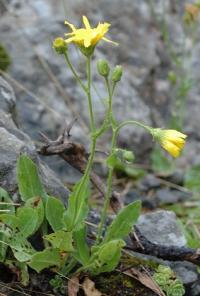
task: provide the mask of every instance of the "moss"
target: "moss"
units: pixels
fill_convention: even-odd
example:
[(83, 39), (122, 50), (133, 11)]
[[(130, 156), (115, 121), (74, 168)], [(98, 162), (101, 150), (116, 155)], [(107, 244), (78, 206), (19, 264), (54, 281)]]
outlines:
[(97, 276), (99, 277), (92, 278), (94, 279), (96, 288), (103, 293), (110, 296), (152, 296), (157, 295), (150, 290), (142, 285), (137, 281), (130, 277), (120, 273), (114, 272), (112, 273), (108, 273)]
[(7, 51), (4, 46), (0, 43), (0, 70), (5, 71), (7, 70), (11, 63), (11, 60), (9, 55)]

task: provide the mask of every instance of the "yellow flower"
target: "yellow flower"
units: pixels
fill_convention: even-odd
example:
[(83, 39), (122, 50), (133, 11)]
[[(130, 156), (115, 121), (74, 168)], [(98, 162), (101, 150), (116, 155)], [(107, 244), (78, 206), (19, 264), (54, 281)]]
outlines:
[(72, 24), (66, 21), (65, 20), (65, 24), (69, 26), (72, 31), (73, 32), (65, 34), (66, 36), (70, 36), (69, 38), (65, 40), (67, 44), (68, 43), (74, 43), (85, 48), (94, 47), (101, 39), (108, 42), (114, 43), (117, 44), (103, 36), (107, 33), (107, 32), (111, 24), (107, 23), (99, 23), (97, 27), (93, 28), (91, 28), (90, 24), (86, 16), (83, 16), (83, 23), (85, 27), (85, 28), (76, 29), (76, 27)]
[(158, 140), (163, 148), (167, 151), (174, 157), (178, 157), (185, 144), (185, 140), (187, 137), (186, 135), (182, 133), (175, 130), (163, 130), (158, 128), (156, 129), (152, 129), (151, 134), (152, 132), (153, 137)]

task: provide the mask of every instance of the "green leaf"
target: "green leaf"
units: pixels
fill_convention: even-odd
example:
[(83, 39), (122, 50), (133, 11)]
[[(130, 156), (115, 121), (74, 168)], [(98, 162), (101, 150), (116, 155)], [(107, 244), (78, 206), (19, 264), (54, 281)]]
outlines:
[(9, 239), (8, 243), (11, 248), (16, 259), (20, 262), (26, 262), (30, 260), (34, 254), (36, 252), (32, 246), (27, 240), (21, 233), (13, 233), (13, 236)]
[[(1, 201), (0, 208), (0, 214), (2, 209), (3, 211), (8, 210), (10, 214), (15, 213), (15, 208), (13, 204), (13, 202), (9, 195), (4, 189), (0, 187), (0, 203)], [(4, 203), (6, 204), (3, 204)]]
[(45, 208), (46, 216), (46, 217), (49, 223), (54, 231), (61, 230), (62, 230), (64, 226), (63, 219), (63, 214), (65, 210), (65, 208), (63, 204), (59, 199), (52, 197), (48, 197), (46, 204), (46, 210)]
[(13, 230), (17, 228), (18, 224), (18, 217), (14, 216), (16, 215), (10, 214), (1, 214), (0, 217), (0, 221), (6, 225), (12, 228)]
[(33, 208), (37, 214), (38, 215), (37, 226), (36, 224), (35, 233), (38, 230), (42, 223), (44, 219), (44, 207), (42, 199), (39, 197), (34, 197), (32, 198), (27, 200), (25, 204), (25, 207), (28, 208)]
[(198, 165), (192, 166), (188, 171), (187, 169), (185, 176), (184, 185), (189, 189), (196, 193), (199, 193), (200, 191), (200, 164)]
[(19, 189), (20, 194), (23, 201), (25, 201), (33, 197), (40, 197), (44, 199), (47, 199), (47, 195), (41, 182), (38, 173), (37, 168), (33, 161), (27, 156), (24, 154), (19, 157), (19, 158), (17, 162), (17, 178)]
[(22, 207), (23, 208), (18, 208), (17, 212), (18, 224), (19, 231), (21, 232), (22, 236), (26, 238), (30, 236), (35, 233), (37, 225), (38, 225), (38, 215), (36, 210), (32, 208)]
[(46, 249), (46, 250), (39, 252), (38, 252), (35, 254), (33, 256), (31, 260), (28, 264), (31, 268), (35, 270), (39, 273), (42, 270), (46, 268), (54, 266), (58, 266), (58, 268), (61, 264), (61, 257), (58, 249)]
[(119, 262), (121, 255), (121, 249), (125, 246), (125, 242), (120, 239), (116, 239), (118, 240), (112, 240), (106, 243), (105, 243), (99, 247), (94, 247), (92, 251), (92, 255), (90, 261), (90, 268), (89, 268), (93, 274), (98, 274), (104, 272), (110, 272), (115, 269)]
[(82, 225), (82, 223), (85, 219), (88, 213), (89, 208), (88, 207), (89, 187), (89, 176), (85, 181), (83, 185), (82, 182), (84, 176), (83, 176), (79, 182), (75, 185), (72, 193), (70, 194), (68, 207), (66, 212), (64, 214), (63, 219), (65, 226), (68, 231), (75, 231), (79, 229)]
[(117, 215), (116, 217), (108, 228), (106, 232), (105, 240), (103, 241), (107, 242), (114, 239), (120, 239), (126, 237), (130, 232), (133, 226), (136, 222), (140, 214), (141, 210), (141, 201), (135, 201), (122, 209)]
[(6, 254), (8, 246), (7, 241), (8, 243), (8, 239), (11, 237), (12, 233), (12, 230), (4, 224), (2, 223), (0, 223), (0, 262), (4, 262), (4, 261), (6, 258)]
[(45, 239), (50, 242), (53, 248), (57, 248), (61, 251), (71, 252), (75, 250), (74, 249), (72, 243), (72, 232), (67, 232), (63, 230), (59, 230), (55, 232), (48, 235), (44, 236)]
[(82, 265), (87, 265), (88, 262), (90, 257), (89, 250), (89, 248), (87, 244), (86, 237), (86, 227), (84, 224), (83, 227), (79, 229), (80, 230), (74, 232), (74, 238), (75, 242), (76, 252), (74, 256)]

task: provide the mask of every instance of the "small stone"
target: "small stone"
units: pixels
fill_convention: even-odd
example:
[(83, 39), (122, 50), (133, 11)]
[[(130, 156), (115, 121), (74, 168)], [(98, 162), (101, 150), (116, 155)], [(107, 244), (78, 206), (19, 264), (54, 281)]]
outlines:
[(165, 188), (163, 189), (161, 189), (157, 190), (156, 194), (156, 198), (158, 202), (158, 204), (162, 205), (165, 204), (173, 204), (175, 203), (184, 201), (189, 200), (189, 199), (191, 195), (188, 193), (177, 190), (172, 190)]
[(195, 265), (191, 263), (187, 262), (172, 262), (170, 265), (170, 266), (173, 270), (177, 276), (183, 283), (185, 285), (190, 285), (197, 281), (198, 277), (198, 273), (197, 273)]
[(160, 181), (157, 177), (152, 174), (149, 174), (145, 176), (141, 182), (140, 187), (144, 190), (148, 190), (154, 188), (159, 188), (161, 186), (161, 182)]
[(175, 213), (170, 211), (161, 210), (159, 211), (153, 212), (141, 215), (137, 223), (137, 226), (139, 230), (144, 237), (151, 242), (155, 244), (159, 244), (165, 246), (172, 246), (181, 247), (186, 246), (186, 240), (178, 224), (177, 225), (176, 217)]

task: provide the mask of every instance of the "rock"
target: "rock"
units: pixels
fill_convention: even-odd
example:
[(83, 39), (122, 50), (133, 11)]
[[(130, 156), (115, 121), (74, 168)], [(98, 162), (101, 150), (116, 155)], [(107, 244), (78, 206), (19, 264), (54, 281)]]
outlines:
[(194, 264), (187, 262), (172, 262), (171, 261), (170, 266), (176, 274), (178, 278), (182, 281), (184, 285), (190, 285), (197, 281), (198, 279), (198, 275), (196, 266)]
[(171, 190), (167, 188), (164, 188), (162, 189), (157, 190), (155, 195), (159, 205), (169, 204), (173, 204), (178, 202), (182, 202), (190, 199), (192, 195), (186, 192), (182, 192), (178, 190)]
[(141, 181), (138, 185), (141, 190), (146, 191), (147, 191), (154, 188), (159, 188), (161, 186), (161, 182), (155, 175), (151, 174), (147, 174)]
[(0, 76), (0, 156), (1, 154), (0, 163), (0, 186), (9, 192), (12, 196), (17, 193), (16, 170), (16, 163), (17, 159), (22, 152), (27, 153), (37, 165), (40, 174), (44, 185), (48, 193), (52, 195), (60, 198), (66, 202), (68, 195), (68, 191), (59, 180), (55, 175), (51, 169), (41, 161), (37, 154), (36, 149), (34, 145), (29, 136), (20, 130), (16, 125), (13, 119), (15, 118), (15, 97), (12, 89)]
[(157, 244), (159, 244), (165, 246), (171, 246), (182, 247), (186, 245), (186, 240), (176, 220), (176, 216), (174, 212), (162, 210), (158, 210), (160, 211), (157, 211), (141, 215), (137, 223), (137, 226), (142, 235), (151, 242)]
[(188, 295), (193, 296), (199, 296), (200, 294), (200, 280), (198, 281), (192, 285), (192, 288), (191, 286), (189, 290), (188, 293), (189, 291)]

